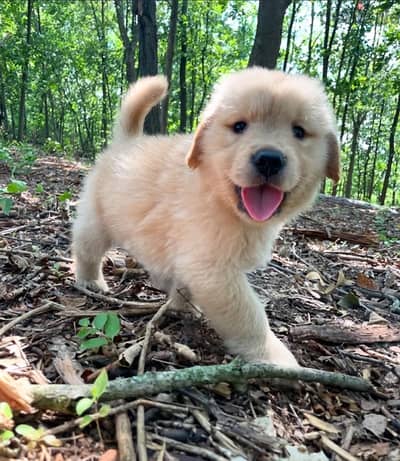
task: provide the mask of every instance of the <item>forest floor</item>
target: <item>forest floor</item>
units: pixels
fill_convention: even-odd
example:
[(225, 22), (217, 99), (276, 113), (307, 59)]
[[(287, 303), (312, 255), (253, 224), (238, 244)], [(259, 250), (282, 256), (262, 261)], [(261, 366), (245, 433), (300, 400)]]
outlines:
[[(311, 383), (288, 386), (275, 382), (255, 380), (239, 387), (223, 383), (146, 396), (144, 423), (149, 459), (168, 460), (286, 459), (276, 453), (276, 442), (285, 440), (292, 460), (400, 460), (400, 211), (374, 207), (364, 203), (322, 196), (313, 208), (286, 227), (277, 242), (273, 259), (268, 268), (249, 274), (250, 281), (265, 305), (273, 330), (289, 345), (302, 366), (345, 373), (370, 379), (383, 397)], [(24, 178), (30, 189), (17, 196), (10, 216), (0, 215), (0, 360), (0, 372), (5, 371), (19, 383), (27, 379), (33, 384), (93, 382), (102, 367), (107, 367), (109, 380), (137, 374), (139, 347), (133, 347), (133, 356), (121, 355), (143, 339), (147, 322), (152, 318), (155, 309), (144, 309), (142, 314), (124, 303), (128, 301), (164, 301), (165, 295), (152, 287), (146, 273), (133, 258), (118, 250), (110, 251), (105, 261), (104, 271), (112, 293), (109, 298), (100, 299), (74, 289), (70, 248), (70, 230), (79, 190), (87, 168), (78, 163), (54, 157), (42, 157)], [(192, 366), (227, 363), (232, 360), (204, 317), (168, 311), (161, 318), (152, 336), (145, 363), (145, 371), (177, 370)], [(82, 429), (72, 426), (56, 435), (62, 446), (53, 448), (42, 439), (27, 444), (23, 437), (16, 435), (7, 448), (0, 446), (0, 458), (55, 460), (115, 460), (117, 441), (114, 417), (109, 416)], [(77, 323), (83, 318), (93, 318), (100, 311), (112, 311), (119, 314), (121, 328), (111, 345), (98, 349), (79, 350), (83, 340), (76, 336), (83, 327)], [(32, 413), (14, 412), (15, 422), (52, 429), (77, 417), (48, 410)], [(135, 408), (127, 411), (135, 445), (137, 421)], [(10, 172), (0, 165), (0, 187), (8, 181)], [(7, 426), (0, 417), (0, 432)], [(54, 310), (49, 300), (59, 304)], [(171, 406), (157, 405), (164, 400)], [(42, 313), (33, 310), (43, 305)]]

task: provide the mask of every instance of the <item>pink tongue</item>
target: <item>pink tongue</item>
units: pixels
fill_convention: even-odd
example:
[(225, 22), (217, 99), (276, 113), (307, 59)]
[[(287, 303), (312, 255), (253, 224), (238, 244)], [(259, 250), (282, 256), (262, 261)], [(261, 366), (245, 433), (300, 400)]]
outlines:
[(266, 184), (253, 187), (245, 187), (241, 189), (241, 195), (243, 203), (250, 217), (256, 221), (264, 221), (268, 219), (273, 215), (280, 205), (285, 194), (280, 190), (272, 186)]

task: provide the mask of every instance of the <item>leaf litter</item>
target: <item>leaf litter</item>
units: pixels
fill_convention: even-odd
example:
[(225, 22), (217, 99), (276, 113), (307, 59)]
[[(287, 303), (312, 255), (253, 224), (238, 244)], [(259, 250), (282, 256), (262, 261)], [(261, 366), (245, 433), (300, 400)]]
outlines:
[[(306, 383), (292, 390), (267, 382), (253, 382), (237, 387), (223, 383), (196, 389), (186, 389), (148, 398), (156, 405), (159, 397), (175, 407), (175, 411), (162, 410), (154, 406), (144, 406), (146, 445), (152, 459), (213, 459), (306, 460), (347, 459), (399, 461), (400, 457), (400, 346), (389, 338), (399, 328), (400, 312), (400, 210), (390, 210), (339, 198), (321, 197), (314, 208), (286, 227), (277, 242), (270, 267), (249, 274), (249, 280), (266, 307), (272, 327), (289, 345), (304, 366), (368, 377), (386, 399)], [(31, 409), (16, 388), (26, 383), (93, 382), (101, 368), (107, 368), (109, 379), (135, 375), (147, 324), (154, 309), (138, 314), (126, 301), (162, 302), (166, 295), (152, 287), (145, 270), (123, 250), (111, 250), (105, 259), (104, 271), (113, 295), (120, 303), (83, 294), (74, 289), (70, 251), (70, 229), (80, 185), (87, 169), (79, 163), (54, 157), (45, 157), (38, 160), (29, 175), (21, 178), (29, 187), (20, 194), (13, 196), (14, 205), (8, 216), (0, 215), (0, 327), (4, 332), (0, 339), (0, 370), (15, 381), (6, 388), (15, 392), (11, 398), (24, 410)], [(225, 352), (220, 340), (204, 319), (191, 313), (170, 311), (162, 317), (153, 334), (145, 361), (146, 370), (156, 371), (171, 370), (199, 364), (219, 364), (233, 359)], [(21, 459), (94, 460), (115, 458), (117, 445), (114, 418), (104, 417), (97, 428), (92, 424), (81, 430), (66, 429), (59, 437), (63, 447), (37, 445), (29, 447), (21, 438), (1, 454), (7, 453)], [(110, 340), (107, 346), (80, 351), (79, 319), (93, 319), (103, 311), (96, 324), (103, 332), (110, 311), (119, 316), (118, 328), (113, 316), (109, 326)], [(29, 415), (29, 425), (50, 430), (76, 417), (48, 411)], [(331, 332), (351, 330), (359, 342), (350, 343), (332, 341)], [(308, 328), (311, 336), (297, 341), (292, 333), (299, 327)], [(136, 444), (136, 410), (128, 410), (133, 436)], [(27, 412), (14, 410), (15, 424), (23, 424), (27, 419)], [(58, 303), (63, 309), (50, 308), (34, 311), (49, 302)], [(377, 341), (365, 342), (363, 331), (376, 336)], [(312, 335), (319, 326), (324, 326), (324, 334)], [(35, 194), (36, 186), (45, 186), (39, 197)], [(0, 186), (10, 179), (2, 176)], [(191, 408), (198, 408), (199, 414), (191, 413)], [(0, 375), (0, 385), (8, 379)], [(382, 227), (387, 230), (382, 239)]]

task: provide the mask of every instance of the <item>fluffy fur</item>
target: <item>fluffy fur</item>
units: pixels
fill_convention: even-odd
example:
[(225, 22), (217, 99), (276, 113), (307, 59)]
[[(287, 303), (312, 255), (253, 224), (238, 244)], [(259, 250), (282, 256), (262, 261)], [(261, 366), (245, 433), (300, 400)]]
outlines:
[[(123, 100), (113, 142), (101, 155), (85, 183), (73, 229), (73, 249), (76, 262), (76, 283), (93, 288), (107, 290), (101, 268), (102, 256), (111, 245), (122, 246), (141, 261), (161, 287), (173, 296), (177, 288), (185, 288), (196, 305), (200, 306), (231, 352), (251, 361), (266, 361), (283, 365), (297, 365), (294, 356), (270, 329), (264, 309), (248, 282), (245, 273), (269, 262), (273, 243), (284, 223), (311, 204), (318, 191), (322, 179), (327, 176), (337, 181), (339, 177), (339, 151), (334, 117), (321, 84), (305, 76), (294, 76), (259, 68), (250, 68), (223, 77), (216, 86), (194, 135), (148, 136), (142, 134), (143, 121), (150, 108), (161, 100), (167, 90), (167, 80), (160, 76), (143, 78), (132, 86)], [(266, 181), (286, 194), (278, 212), (264, 222), (257, 222), (243, 209), (238, 189), (264, 183), (251, 161), (253, 154), (261, 149), (275, 149), (283, 153), (286, 167)], [(245, 121), (248, 127), (241, 133), (234, 133), (233, 126), (239, 121)], [(293, 132), (293, 126), (301, 126), (305, 131), (304, 139), (298, 139)]]

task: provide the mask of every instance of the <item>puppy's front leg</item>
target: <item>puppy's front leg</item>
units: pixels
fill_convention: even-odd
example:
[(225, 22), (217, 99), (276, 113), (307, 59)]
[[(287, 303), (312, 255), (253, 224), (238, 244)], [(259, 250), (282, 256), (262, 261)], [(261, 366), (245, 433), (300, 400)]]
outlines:
[(279, 340), (271, 330), (264, 308), (249, 284), (245, 275), (241, 273), (231, 273), (222, 275), (208, 273), (207, 277), (190, 284), (190, 289), (194, 302), (199, 305), (210, 320), (212, 325), (224, 340), (227, 347), (233, 354), (237, 354), (249, 361), (264, 361), (285, 366), (298, 366), (296, 359), (286, 346)]

